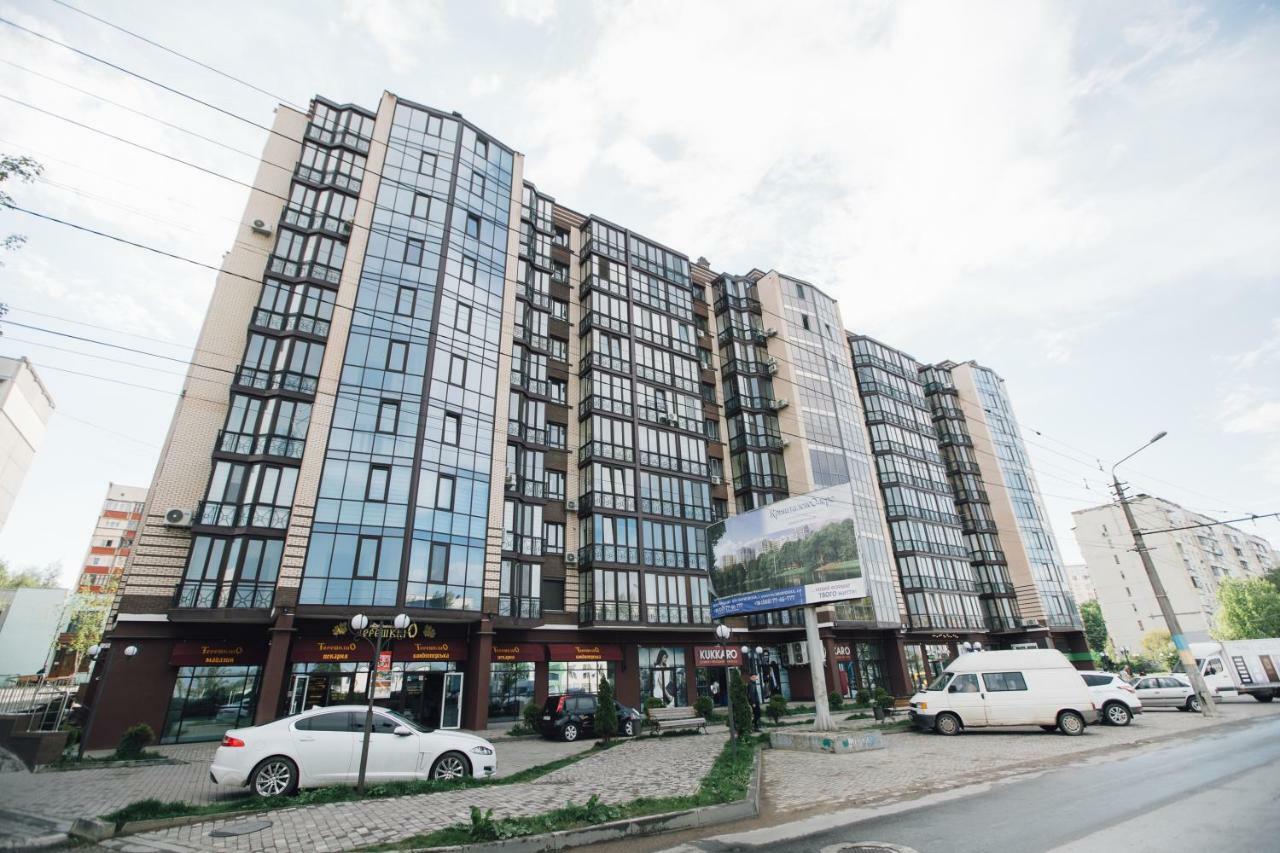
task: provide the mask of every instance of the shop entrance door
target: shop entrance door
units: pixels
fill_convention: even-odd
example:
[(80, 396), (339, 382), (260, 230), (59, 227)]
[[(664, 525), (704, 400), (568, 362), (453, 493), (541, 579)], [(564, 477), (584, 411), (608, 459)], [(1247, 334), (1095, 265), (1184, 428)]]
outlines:
[(447, 672), (443, 674), (443, 690), (440, 723), (440, 729), (456, 729), (460, 727), (463, 684), (463, 672)]
[(407, 717), (425, 728), (432, 729), (455, 729), (460, 727), (463, 680), (463, 673), (457, 672), (407, 672), (404, 677), (401, 707), (397, 709)]
[(293, 675), (293, 683), (291, 693), (291, 699), (288, 714), (295, 715), (303, 711), (308, 707), (305, 703), (307, 696), (310, 676), (306, 674)]

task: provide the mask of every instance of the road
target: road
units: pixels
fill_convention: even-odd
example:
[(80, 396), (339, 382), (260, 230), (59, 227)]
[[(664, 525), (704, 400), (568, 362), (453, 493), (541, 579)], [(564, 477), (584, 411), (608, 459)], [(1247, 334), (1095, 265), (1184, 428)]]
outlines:
[(683, 852), (765, 849), (772, 853), (834, 853), (845, 845), (875, 841), (907, 846), (923, 853), (1045, 853), (1081, 853), (1104, 850), (1145, 851), (1280, 850), (1280, 719), (1270, 718), (1262, 722), (1220, 730), (1124, 758), (1076, 765), (978, 788), (972, 795), (946, 798), (934, 804), (850, 823), (859, 817), (857, 812), (838, 813), (734, 835), (724, 835), (671, 848)]

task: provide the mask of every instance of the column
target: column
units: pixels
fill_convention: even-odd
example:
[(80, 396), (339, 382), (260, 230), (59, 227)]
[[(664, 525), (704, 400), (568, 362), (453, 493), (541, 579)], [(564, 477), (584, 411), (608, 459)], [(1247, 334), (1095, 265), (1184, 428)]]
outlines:
[(488, 718), (490, 668), (494, 632), (492, 622), (486, 615), (472, 631), (465, 672), (462, 721), (463, 728), (478, 732), (487, 728)]
[(888, 691), (897, 697), (910, 696), (915, 692), (915, 688), (911, 681), (907, 667), (905, 648), (906, 640), (902, 635), (894, 634), (887, 638), (883, 644), (885, 656), (885, 668), (889, 683)]
[(281, 609), (269, 633), (269, 644), (267, 660), (262, 671), (254, 719), (254, 724), (259, 725), (270, 722), (281, 715), (282, 703), (287, 692), (285, 686), (290, 677), (288, 662), (293, 631), (294, 615), (290, 610)]

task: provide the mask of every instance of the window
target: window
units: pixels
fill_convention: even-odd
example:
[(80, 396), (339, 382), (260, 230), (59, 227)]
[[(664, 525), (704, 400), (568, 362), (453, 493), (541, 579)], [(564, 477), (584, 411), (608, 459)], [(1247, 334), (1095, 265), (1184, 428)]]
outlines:
[(479, 158), (486, 160), (488, 159), (488, 141), (477, 136), (475, 143), (474, 151)]
[(431, 203), (431, 197), (422, 193), (417, 193), (414, 198), (412, 210), (412, 216), (416, 218), (429, 218), (430, 207)]
[(445, 582), (447, 576), (450, 546), (446, 544), (434, 543), (431, 546), (429, 561), (429, 578), (432, 582), (441, 583)]
[(454, 385), (465, 386), (466, 382), (466, 376), (467, 360), (459, 356), (451, 354), (449, 365), (449, 383)]
[(563, 553), (564, 549), (564, 537), (565, 527), (563, 523), (544, 522), (544, 553), (553, 554)]
[(568, 303), (562, 300), (552, 299), (551, 302), (552, 315), (554, 319), (568, 321)]
[(355, 577), (370, 578), (375, 577), (378, 563), (378, 554), (380, 547), (380, 537), (372, 536), (360, 536), (358, 540), (357, 551), (355, 563)]
[(460, 272), (459, 277), (461, 281), (468, 283), (474, 283), (476, 279), (476, 274), (477, 262), (475, 258), (468, 256), (463, 256), (460, 266)]
[(404, 258), (405, 263), (411, 265), (421, 265), (423, 257), (424, 245), (424, 240), (413, 238), (409, 238), (406, 243)]
[(399, 315), (413, 315), (414, 307), (416, 296), (416, 290), (406, 287), (400, 287), (398, 291), (395, 313)]
[(466, 227), (466, 236), (476, 238), (480, 238), (480, 216), (473, 214), (467, 214)]
[(407, 343), (400, 341), (390, 341), (388, 347), (386, 369), (392, 372), (401, 373), (405, 372), (407, 360)]
[(471, 179), (471, 192), (476, 195), (483, 196), (485, 192), (486, 184), (484, 176), (478, 172), (473, 172)]
[(550, 447), (558, 448), (562, 449), (566, 447), (567, 435), (566, 426), (562, 424), (552, 423), (547, 424), (548, 437), (547, 442)]
[(801, 315), (802, 324), (803, 328), (807, 331), (811, 330), (810, 317), (805, 314)]
[(1025, 691), (1027, 687), (1023, 676), (1020, 672), (1004, 672), (1002, 673), (985, 673), (982, 677), (987, 690), (992, 692)]
[(564, 611), (564, 580), (559, 578), (545, 578), (541, 579), (541, 595), (543, 610)]
[(1111, 684), (1112, 676), (1106, 675), (1099, 675), (1085, 674), (1082, 676), (1087, 686), (1105, 686)]
[(565, 476), (563, 472), (557, 471), (546, 471), (545, 476), (546, 490), (545, 488), (546, 497), (550, 499), (560, 500), (564, 498)]
[(419, 165), (419, 172), (424, 175), (435, 176), (437, 165), (437, 154), (424, 151), (421, 154)]
[(469, 333), (471, 330), (472, 310), (471, 306), (459, 302), (456, 306), (454, 325), (455, 329), (464, 333)]
[(351, 715), (347, 712), (339, 712), (335, 713), (327, 713), (304, 719), (295, 724), (295, 728), (309, 731), (354, 732), (356, 727), (351, 719)]
[(397, 430), (400, 405), (395, 401), (383, 400), (380, 404), (377, 423), (377, 432), (394, 434)]
[(385, 502), (387, 497), (390, 467), (382, 465), (371, 465), (369, 471), (365, 499), (373, 502)]
[(435, 503), (436, 509), (449, 511), (453, 510), (455, 477), (440, 475), (437, 480), (437, 489)]
[(460, 443), (460, 433), (461, 419), (459, 415), (452, 413), (445, 413), (444, 418), (441, 439), (442, 443), (451, 446), (458, 446)]

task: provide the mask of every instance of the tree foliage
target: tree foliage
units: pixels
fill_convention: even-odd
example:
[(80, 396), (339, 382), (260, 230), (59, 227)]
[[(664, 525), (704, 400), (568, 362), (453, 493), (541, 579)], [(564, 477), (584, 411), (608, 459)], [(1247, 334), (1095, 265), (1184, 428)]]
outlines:
[(1216, 638), (1224, 640), (1258, 639), (1280, 636), (1280, 589), (1268, 579), (1240, 579), (1226, 578), (1219, 585)]
[(77, 670), (81, 660), (87, 655), (90, 648), (99, 642), (103, 634), (112, 599), (109, 594), (88, 594), (76, 596), (68, 622), (67, 638), (61, 646), (74, 654)]
[[(0, 209), (11, 209), (15, 206), (13, 199), (5, 189), (5, 184), (12, 180), (27, 183), (34, 181), (43, 171), (43, 166), (31, 157), (6, 155), (0, 154)], [(16, 249), (25, 242), (25, 236), (18, 234), (10, 234), (0, 239), (0, 246), (7, 250)]]
[(1099, 603), (1092, 600), (1080, 604), (1079, 609), (1088, 645), (1096, 653), (1101, 654), (1106, 650), (1109, 634)]
[(1169, 631), (1162, 629), (1153, 629), (1144, 634), (1141, 641), (1143, 656), (1165, 670), (1170, 671), (1176, 670), (1179, 665), (1179, 657)]
[(594, 729), (600, 739), (607, 742), (616, 736), (618, 728), (618, 718), (613, 687), (608, 679), (601, 679), (597, 694), (597, 706), (594, 723)]
[(801, 537), (780, 544), (772, 543), (770, 549), (762, 552), (752, 548), (740, 548), (717, 574), (715, 581), (717, 595), (728, 595), (764, 589), (782, 588), (807, 583), (860, 577), (855, 523), (850, 519), (830, 523)]
[(31, 567), (20, 570), (11, 569), (6, 561), (0, 559), (0, 588), (57, 588), (59, 584), (59, 576), (61, 572), (61, 565), (56, 563), (48, 565), (42, 569)]
[(735, 727), (739, 738), (750, 738), (753, 728), (753, 713), (749, 704), (747, 688), (739, 670), (735, 668), (731, 673), (729, 691)]

